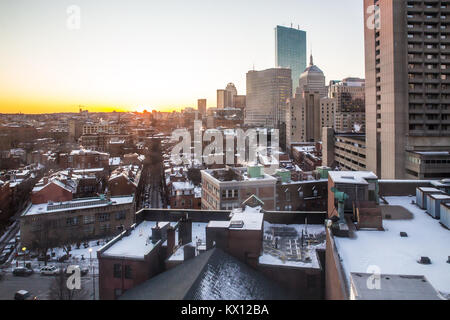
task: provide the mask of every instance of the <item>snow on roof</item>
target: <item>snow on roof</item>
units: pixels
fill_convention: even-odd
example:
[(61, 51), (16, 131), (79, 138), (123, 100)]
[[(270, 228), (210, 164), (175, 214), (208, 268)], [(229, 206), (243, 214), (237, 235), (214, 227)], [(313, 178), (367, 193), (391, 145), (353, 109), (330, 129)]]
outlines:
[(311, 152), (316, 150), (315, 146), (295, 146), (292, 148), (299, 152)]
[(115, 197), (111, 197), (111, 202), (101, 200), (99, 197), (91, 198), (80, 198), (69, 201), (62, 202), (58, 202), (51, 204), (47, 203), (39, 204), (34, 204), (29, 207), (24, 212), (21, 216), (28, 216), (33, 215), (67, 211), (69, 210), (71, 211), (87, 209), (98, 207), (102, 207), (112, 205), (116, 205), (129, 204), (133, 203), (134, 196), (119, 196)]
[(177, 191), (187, 190), (191, 190), (195, 188), (193, 184), (191, 182), (185, 181), (183, 182), (172, 182), (172, 187)]
[(120, 157), (111, 157), (113, 158), (109, 158), (109, 165), (112, 166), (116, 166), (120, 165), (121, 159)]
[(110, 155), (107, 153), (105, 153), (93, 150), (85, 149), (81, 149), (77, 150), (72, 150), (70, 154), (71, 156), (76, 155), (94, 154), (97, 155)]
[(442, 191), (436, 188), (430, 187), (419, 187), (417, 188), (423, 192), (442, 192)]
[(365, 179), (377, 179), (377, 177), (373, 172), (367, 171), (331, 171), (330, 170), (329, 175), (334, 182), (337, 183), (363, 184), (368, 184), (367, 180)]
[[(385, 197), (391, 206), (402, 206), (414, 215), (412, 220), (383, 220), (384, 231), (368, 231), (360, 230), (355, 233), (356, 238), (346, 238), (334, 237), (335, 244), (341, 258), (343, 267), (347, 276), (347, 282), (351, 272), (367, 273), (370, 266), (377, 266), (382, 274), (424, 275), (436, 289), (444, 293), (450, 293), (450, 278), (449, 265), (447, 261), (449, 253), (450, 231), (444, 228), (435, 220), (415, 205), (411, 204), (412, 197)], [(424, 265), (417, 262), (423, 256), (430, 257), (432, 265)], [(406, 232), (409, 237), (400, 237), (400, 232)]]
[[(265, 252), (259, 257), (259, 264), (268, 265), (272, 265), (290, 267), (309, 268), (313, 268), (320, 269), (320, 264), (319, 259), (316, 252), (317, 249), (325, 249), (325, 241), (314, 245), (310, 245), (308, 249), (308, 254), (311, 259), (310, 262), (287, 260), (283, 260), (278, 256)], [(289, 227), (295, 229), (299, 238), (300, 238), (303, 230), (303, 233), (316, 236), (322, 234), (325, 239), (325, 225), (318, 225), (292, 224), (288, 225), (276, 224), (272, 224), (264, 220), (264, 234), (270, 234), (273, 227), (274, 228), (284, 228)]]
[[(261, 211), (261, 207), (260, 206), (253, 208), (247, 205), (243, 211), (241, 208), (233, 209), (231, 218), (230, 223), (230, 229), (247, 230), (261, 230), (262, 228), (264, 215)], [(243, 223), (242, 227), (237, 225), (236, 227), (232, 226), (233, 222), (239, 222), (242, 221)]]
[(194, 194), (195, 198), (201, 198), (202, 196), (202, 188), (200, 187), (195, 187), (194, 190)]
[(442, 194), (430, 194), (432, 195), (428, 195), (432, 198), (437, 200), (441, 200), (450, 199), (450, 195)]
[[(143, 259), (154, 248), (156, 243), (152, 243), (151, 237), (152, 235), (152, 228), (156, 226), (156, 221), (143, 221), (133, 229), (131, 231), (129, 235), (124, 237), (120, 239), (110, 247), (102, 253), (102, 256), (111, 257), (122, 257), (139, 259)], [(163, 227), (170, 222), (159, 222), (159, 227)]]
[(230, 224), (230, 223), (229, 219), (228, 221), (210, 221), (207, 226), (207, 227), (216, 228), (228, 228)]

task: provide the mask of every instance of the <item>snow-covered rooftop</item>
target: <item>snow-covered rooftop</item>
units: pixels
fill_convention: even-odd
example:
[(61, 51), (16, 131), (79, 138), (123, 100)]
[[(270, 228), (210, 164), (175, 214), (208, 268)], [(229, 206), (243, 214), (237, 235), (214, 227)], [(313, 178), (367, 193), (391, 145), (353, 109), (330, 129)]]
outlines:
[[(143, 221), (133, 229), (131, 231), (129, 235), (123, 237), (102, 253), (102, 256), (109, 257), (121, 257), (138, 259), (142, 259), (155, 247), (156, 243), (152, 243), (152, 228), (156, 226), (156, 221)], [(170, 222), (159, 222), (159, 227), (163, 227)]]
[[(436, 289), (443, 293), (450, 294), (450, 266), (447, 262), (449, 254), (450, 231), (441, 226), (439, 222), (411, 203), (412, 197), (385, 197), (390, 206), (400, 206), (406, 209), (414, 216), (410, 220), (393, 220), (383, 219), (383, 226), (386, 231), (357, 231), (354, 238), (346, 238), (334, 237), (336, 247), (342, 260), (342, 264), (348, 281), (351, 272), (371, 273), (368, 268), (375, 265), (382, 274), (424, 275)], [(418, 262), (422, 256), (431, 258), (431, 265), (418, 264)], [(399, 232), (406, 232), (409, 237), (401, 237)]]
[(323, 225), (289, 224), (291, 225), (272, 224), (264, 220), (264, 233), (265, 237), (272, 237), (272, 232), (273, 228), (291, 228), (297, 232), (297, 236), (292, 237), (291, 246), (298, 246), (294, 250), (300, 249), (300, 243), (299, 239), (303, 232), (305, 236), (307, 235), (318, 238), (323, 238), (323, 241), (319, 243), (311, 244), (307, 247), (307, 254), (311, 259), (309, 262), (305, 261), (297, 261), (285, 259), (282, 258), (283, 255), (282, 250), (269, 249), (265, 247), (263, 252), (259, 259), (259, 264), (302, 268), (311, 268), (320, 269), (320, 264), (316, 250), (319, 249), (325, 249), (325, 226)]
[[(261, 230), (263, 225), (263, 219), (264, 215), (261, 211), (261, 207), (257, 207), (253, 208), (247, 205), (243, 211), (241, 208), (233, 209), (231, 218), (230, 223), (230, 229), (249, 230)], [(240, 226), (233, 226), (233, 223), (242, 221), (243, 223), (242, 227)]]
[(111, 205), (116, 205), (129, 204), (133, 203), (133, 196), (117, 196), (115, 197), (111, 197), (111, 203), (98, 197), (92, 198), (81, 198), (63, 202), (57, 202), (52, 204), (48, 203), (38, 204), (34, 204), (28, 207), (21, 216), (26, 216), (66, 211), (70, 210), (71, 211), (87, 209), (99, 207), (103, 207)]
[(334, 182), (335, 183), (343, 183), (358, 184), (362, 184), (366, 185), (368, 184), (367, 179), (377, 179), (377, 177), (373, 172), (367, 171), (331, 171), (330, 170), (329, 175)]

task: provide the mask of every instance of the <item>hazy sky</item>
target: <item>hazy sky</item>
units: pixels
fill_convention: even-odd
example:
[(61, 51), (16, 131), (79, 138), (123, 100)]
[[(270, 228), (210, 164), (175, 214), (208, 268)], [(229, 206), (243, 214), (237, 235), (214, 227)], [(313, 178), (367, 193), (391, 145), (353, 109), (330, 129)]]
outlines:
[[(216, 105), (216, 89), (225, 87), (228, 82), (234, 82), (240, 94), (245, 94), (245, 75), (254, 65), (256, 70), (275, 67), (274, 28), (277, 24), (288, 26), (292, 23), (307, 32), (308, 55), (312, 47), (315, 63), (324, 71), (327, 81), (351, 76), (364, 77), (363, 20), (363, 5), (361, 0), (258, 0), (160, 0), (0, 0), (0, 112), (38, 112), (77, 111), (79, 105), (85, 105), (91, 109), (164, 110), (196, 105), (197, 98), (208, 98), (208, 108)], [(78, 6), (81, 11), (80, 29), (70, 30), (67, 25), (69, 17), (66, 9), (72, 5)]]

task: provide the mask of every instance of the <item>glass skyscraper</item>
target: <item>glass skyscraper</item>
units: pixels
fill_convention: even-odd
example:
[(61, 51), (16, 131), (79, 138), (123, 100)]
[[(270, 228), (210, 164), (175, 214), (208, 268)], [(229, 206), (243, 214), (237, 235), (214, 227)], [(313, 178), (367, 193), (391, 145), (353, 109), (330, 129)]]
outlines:
[(276, 66), (279, 67), (290, 68), (292, 71), (292, 91), (294, 92), (298, 85), (299, 77), (306, 68), (306, 61), (307, 57), (306, 46), (306, 32), (302, 30), (280, 26), (275, 27), (275, 52)]

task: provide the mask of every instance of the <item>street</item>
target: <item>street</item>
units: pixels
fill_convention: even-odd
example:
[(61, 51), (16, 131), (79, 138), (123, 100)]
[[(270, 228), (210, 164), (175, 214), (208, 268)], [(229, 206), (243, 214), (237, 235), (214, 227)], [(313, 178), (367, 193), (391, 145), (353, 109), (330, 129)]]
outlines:
[[(12, 275), (13, 274), (9, 272), (4, 274), (3, 278), (0, 282), (0, 300), (10, 300), (14, 299), (14, 294), (19, 290), (26, 290), (30, 292), (33, 297), (36, 296), (38, 300), (48, 300), (48, 296), (50, 287), (55, 278), (54, 276), (41, 276), (38, 272), (28, 277), (20, 277)], [(93, 290), (92, 279), (92, 275), (89, 274), (81, 278), (81, 285), (88, 293), (86, 299), (92, 299)], [(96, 280), (96, 299), (98, 299), (98, 285)]]

